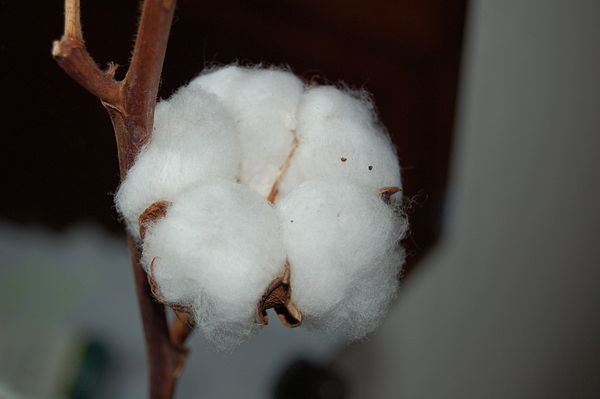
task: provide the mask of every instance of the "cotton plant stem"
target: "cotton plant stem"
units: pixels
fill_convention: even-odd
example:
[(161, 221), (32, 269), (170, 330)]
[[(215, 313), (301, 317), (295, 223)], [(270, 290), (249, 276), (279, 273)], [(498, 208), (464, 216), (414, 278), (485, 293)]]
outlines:
[(77, 40), (82, 43), (84, 42), (83, 38), (83, 34), (81, 25), (80, 10), (80, 0), (72, 0), (70, 1), (65, 1), (65, 9), (64, 32), (64, 36)]
[(164, 306), (160, 303), (154, 300), (144, 271), (140, 264), (140, 253), (134, 240), (129, 235), (128, 240), (132, 261), (135, 285), (145, 337), (149, 371), (149, 377), (150, 399), (172, 399), (177, 379), (181, 371), (185, 359), (181, 355), (181, 348), (174, 345), (171, 341)]
[(123, 82), (123, 101), (127, 114), (124, 120), (126, 124), (126, 136), (123, 142), (123, 155), (120, 159), (122, 176), (132, 165), (141, 148), (150, 138), (152, 129), (154, 112), (162, 68), (175, 7), (176, 0), (145, 0), (143, 7), (130, 66)]
[[(53, 43), (52, 55), (61, 68), (82, 86), (100, 99), (107, 110), (112, 122), (117, 142), (120, 176), (123, 180), (140, 149), (150, 138), (158, 87), (176, 0), (145, 0), (143, 6), (131, 63), (123, 81), (114, 80), (114, 67), (105, 72), (100, 69), (86, 50), (81, 27), (79, 0), (65, 0), (65, 24), (63, 38)], [(140, 264), (140, 249), (129, 234), (128, 238), (136, 290), (144, 331), (149, 367), (150, 399), (169, 399), (173, 397), (176, 381), (184, 365), (187, 351), (183, 343), (191, 331), (189, 323), (183, 323), (176, 316), (172, 330), (168, 327), (164, 306), (153, 299), (146, 275)]]

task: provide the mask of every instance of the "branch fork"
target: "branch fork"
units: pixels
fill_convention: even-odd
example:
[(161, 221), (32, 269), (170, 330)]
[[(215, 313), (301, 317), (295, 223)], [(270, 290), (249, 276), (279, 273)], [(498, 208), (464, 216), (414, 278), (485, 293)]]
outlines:
[[(125, 77), (122, 81), (116, 81), (114, 77), (115, 65), (109, 66), (106, 72), (101, 70), (87, 51), (82, 33), (79, 0), (65, 0), (65, 24), (62, 38), (53, 43), (52, 55), (60, 67), (79, 84), (98, 98), (108, 111), (114, 128), (117, 143), (120, 177), (124, 178), (144, 143), (150, 139), (159, 82), (176, 0), (144, 0), (131, 62)], [(169, 329), (164, 307), (153, 300), (149, 283), (140, 264), (140, 251), (134, 239), (129, 234), (128, 238), (136, 290), (144, 331), (149, 367), (150, 399), (170, 399), (173, 395), (177, 378), (183, 367), (187, 351), (182, 345), (189, 332), (189, 326), (176, 317)]]

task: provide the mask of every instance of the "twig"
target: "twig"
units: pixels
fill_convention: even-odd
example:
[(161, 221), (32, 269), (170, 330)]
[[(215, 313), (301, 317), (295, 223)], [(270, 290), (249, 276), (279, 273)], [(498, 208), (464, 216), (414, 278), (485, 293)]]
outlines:
[(80, 13), (80, 5), (79, 0), (65, 0), (65, 20), (63, 36), (60, 41), (55, 41), (53, 44), (52, 54), (57, 63), (74, 79), (81, 85), (104, 102), (112, 104), (116, 104), (121, 100), (120, 91), (121, 85), (110, 76), (101, 71), (86, 50), (82, 33)]
[[(52, 55), (61, 68), (82, 86), (99, 98), (109, 113), (116, 135), (121, 180), (125, 176), (142, 146), (149, 140), (152, 131), (153, 117), (160, 77), (176, 0), (145, 0), (136, 38), (131, 64), (123, 81), (114, 80), (114, 67), (105, 72), (101, 71), (85, 48), (81, 25), (79, 0), (65, 0), (65, 24), (63, 38), (53, 44)], [(134, 240), (128, 236), (137, 295), (143, 325), (149, 364), (150, 399), (172, 399), (177, 378), (183, 367), (187, 351), (183, 345), (190, 331), (190, 325), (176, 317), (171, 332), (167, 324), (164, 306), (153, 300), (146, 274), (140, 264), (140, 251)]]
[(65, 1), (65, 6), (64, 36), (71, 38), (78, 41), (82, 43), (84, 42), (81, 24), (80, 9), (80, 0), (73, 0), (71, 1)]

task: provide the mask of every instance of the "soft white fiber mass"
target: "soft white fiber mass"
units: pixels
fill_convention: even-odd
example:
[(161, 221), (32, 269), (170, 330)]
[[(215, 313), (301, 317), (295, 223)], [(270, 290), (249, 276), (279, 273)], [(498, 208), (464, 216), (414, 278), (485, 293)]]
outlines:
[[(406, 219), (400, 209), (401, 193), (394, 195), (390, 204), (381, 199), (379, 188), (401, 185), (400, 171), (394, 146), (378, 120), (368, 94), (328, 86), (307, 87), (291, 73), (273, 68), (241, 67), (233, 65), (203, 73), (156, 108), (153, 137), (141, 151), (117, 193), (116, 204), (134, 237), (139, 238), (138, 217), (155, 201), (171, 202), (165, 217), (148, 224), (143, 245), (142, 264), (155, 279), (159, 298), (166, 303), (189, 308), (204, 336), (220, 348), (232, 348), (258, 328), (255, 319), (256, 306), (271, 281), (278, 276), (288, 260), (291, 273), (292, 301), (301, 313), (303, 322), (313, 328), (343, 334), (350, 340), (361, 338), (377, 327), (396, 293), (399, 273), (404, 261), (404, 252), (399, 243), (408, 228)], [(275, 209), (265, 198), (282, 172)], [(286, 171), (284, 167), (294, 147), (295, 152)]]
[(239, 133), (239, 140), (241, 151), (241, 168), (240, 181), (266, 196), (270, 191), (276, 176), (286, 159), (292, 147), (298, 103), (303, 92), (303, 83), (292, 73), (277, 69), (247, 68), (235, 66), (228, 66), (199, 76), (189, 84), (193, 87), (200, 87), (216, 95), (235, 118)]
[(150, 204), (161, 200), (172, 201), (181, 190), (198, 180), (217, 177), (234, 180), (239, 172), (239, 149), (235, 124), (232, 117), (215, 96), (197, 87), (188, 86), (182, 88), (169, 99), (158, 104), (155, 111), (153, 135), (151, 141), (143, 148), (119, 189), (115, 199), (117, 208), (124, 218), (130, 230), (135, 237), (139, 237), (138, 217)]
[(165, 301), (189, 307), (193, 310), (195, 320), (207, 338), (221, 348), (232, 348), (259, 327), (254, 321), (256, 305), (268, 285), (281, 271), (285, 263), (285, 253), (281, 239), (281, 229), (277, 213), (265, 199), (246, 186), (224, 180), (212, 180), (195, 185), (182, 192), (168, 210), (166, 217), (152, 224), (145, 235), (142, 264), (148, 269), (154, 259), (153, 274), (159, 286), (161, 296)]
[(377, 327), (395, 295), (398, 283), (398, 275), (404, 259), (404, 252), (399, 242), (407, 231), (407, 223), (402, 214), (385, 203), (377, 191), (344, 178), (328, 178), (306, 181), (277, 204), (282, 221), (284, 240), (291, 271), (292, 299), (302, 314), (304, 322), (311, 326), (331, 332), (340, 332), (350, 339), (358, 339)]
[(345, 92), (332, 86), (322, 86), (309, 89), (303, 96), (298, 107), (296, 135), (298, 140), (298, 148), (280, 188), (280, 195), (285, 196), (302, 182), (319, 177), (349, 178), (370, 188), (377, 189), (388, 186), (401, 186), (400, 170), (396, 153), (387, 133), (378, 121), (371, 102), (367, 95), (361, 92)]

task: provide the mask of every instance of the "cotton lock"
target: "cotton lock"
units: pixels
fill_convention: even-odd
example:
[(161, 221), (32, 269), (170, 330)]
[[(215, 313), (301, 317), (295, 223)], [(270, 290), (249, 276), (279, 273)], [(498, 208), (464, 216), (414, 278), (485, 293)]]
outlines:
[(188, 307), (205, 336), (219, 347), (232, 347), (259, 327), (254, 321), (256, 304), (268, 283), (277, 276), (286, 260), (277, 212), (264, 198), (246, 186), (222, 179), (211, 179), (194, 185), (183, 191), (169, 207), (165, 217), (151, 224), (147, 229), (144, 240), (142, 263), (159, 285), (159, 296), (166, 302)]

